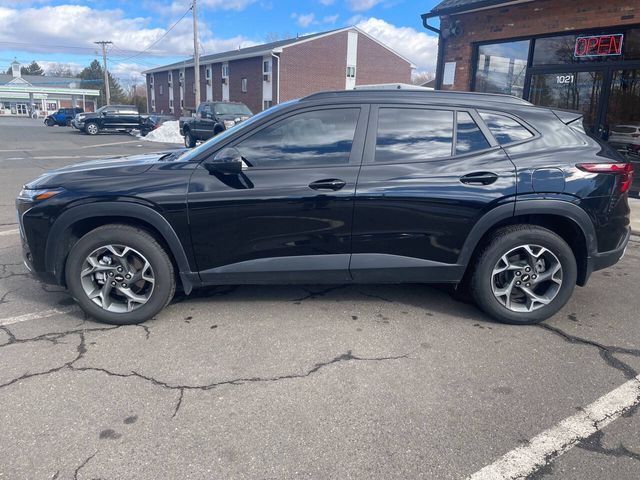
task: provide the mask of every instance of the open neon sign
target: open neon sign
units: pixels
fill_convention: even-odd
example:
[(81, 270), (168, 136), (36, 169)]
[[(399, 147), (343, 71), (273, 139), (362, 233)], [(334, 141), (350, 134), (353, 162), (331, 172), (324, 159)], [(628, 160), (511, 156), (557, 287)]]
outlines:
[(576, 58), (585, 57), (595, 57), (621, 55), (622, 53), (624, 34), (612, 34), (608, 35), (582, 36), (576, 38), (574, 53)]

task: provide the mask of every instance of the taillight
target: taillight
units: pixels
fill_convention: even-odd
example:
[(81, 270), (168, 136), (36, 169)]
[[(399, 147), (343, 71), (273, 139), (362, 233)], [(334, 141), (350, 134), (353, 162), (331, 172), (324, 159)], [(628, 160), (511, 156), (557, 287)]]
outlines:
[(620, 193), (624, 193), (628, 191), (632, 182), (633, 170), (633, 165), (630, 163), (583, 163), (575, 165), (580, 169), (592, 173), (604, 173), (621, 175)]

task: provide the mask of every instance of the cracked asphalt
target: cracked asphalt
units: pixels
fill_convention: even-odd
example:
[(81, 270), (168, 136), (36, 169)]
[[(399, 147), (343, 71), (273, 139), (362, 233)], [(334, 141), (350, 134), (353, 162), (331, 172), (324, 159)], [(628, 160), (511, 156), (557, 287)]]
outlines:
[[(494, 323), (471, 305), (454, 300), (446, 288), (415, 285), (391, 286), (298, 286), (213, 288), (178, 297), (155, 319), (140, 326), (111, 327), (87, 319), (63, 290), (33, 281), (22, 265), (12, 200), (23, 182), (50, 168), (76, 162), (83, 153), (94, 156), (164, 149), (124, 135), (84, 136), (65, 128), (46, 128), (35, 121), (0, 119), (0, 320), (0, 479), (21, 479), (402, 478), (455, 479), (467, 477), (640, 373), (640, 324), (639, 320), (640, 238), (634, 237), (623, 260), (611, 269), (594, 274), (587, 288), (578, 288), (567, 308), (541, 326), (517, 327)], [(529, 477), (557, 479), (636, 479), (640, 477), (640, 418), (637, 407)]]

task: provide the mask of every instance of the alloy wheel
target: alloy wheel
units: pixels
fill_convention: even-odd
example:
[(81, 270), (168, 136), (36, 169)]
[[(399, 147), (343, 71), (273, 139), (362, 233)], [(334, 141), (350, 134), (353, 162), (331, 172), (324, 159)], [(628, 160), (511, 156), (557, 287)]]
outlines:
[(124, 245), (115, 245), (109, 244), (96, 249), (85, 259), (80, 275), (81, 285), (88, 298), (104, 310), (115, 313), (124, 313), (134, 311), (147, 303), (153, 294), (155, 282), (154, 272), (150, 263), (140, 252)]
[(553, 252), (543, 246), (526, 244), (519, 246), (510, 250), (499, 259), (492, 272), (491, 281), (492, 292), (497, 300), (506, 308), (514, 312), (532, 312), (550, 304), (558, 294), (562, 285), (563, 271), (561, 263)]
[(91, 135), (94, 135), (98, 133), (98, 128), (96, 124), (91, 123), (89, 124), (88, 124), (86, 128), (88, 133)]

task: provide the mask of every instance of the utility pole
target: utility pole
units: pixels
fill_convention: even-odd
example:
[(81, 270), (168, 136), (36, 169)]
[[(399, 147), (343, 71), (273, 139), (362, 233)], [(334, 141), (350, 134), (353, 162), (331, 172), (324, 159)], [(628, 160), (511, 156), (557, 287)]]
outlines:
[(195, 90), (195, 108), (197, 108), (200, 102), (200, 69), (199, 48), (198, 35), (197, 12), (197, 0), (193, 0), (192, 8), (193, 18), (194, 51), (194, 68)]
[(103, 61), (103, 69), (104, 77), (105, 93), (106, 105), (110, 105), (110, 89), (108, 73), (107, 66), (107, 60), (106, 45), (114, 43), (110, 41), (96, 41), (95, 44), (101, 45), (102, 49)]

